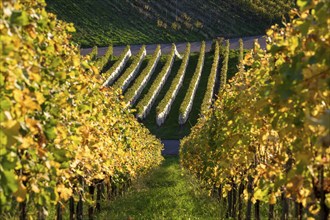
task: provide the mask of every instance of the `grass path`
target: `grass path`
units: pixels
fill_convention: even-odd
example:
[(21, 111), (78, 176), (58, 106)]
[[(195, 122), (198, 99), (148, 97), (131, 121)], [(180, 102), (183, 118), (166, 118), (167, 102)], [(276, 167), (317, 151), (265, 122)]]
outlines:
[(208, 196), (206, 191), (202, 190), (196, 181), (181, 169), (179, 165), (179, 158), (176, 156), (167, 156), (162, 165), (154, 170), (149, 174), (133, 184), (131, 190), (124, 196), (116, 199), (102, 208), (103, 211), (98, 215), (97, 219), (116, 219), (120, 220), (129, 219), (146, 219), (150, 220), (155, 219), (159, 220), (164, 219), (219, 219), (220, 206), (216, 200)]

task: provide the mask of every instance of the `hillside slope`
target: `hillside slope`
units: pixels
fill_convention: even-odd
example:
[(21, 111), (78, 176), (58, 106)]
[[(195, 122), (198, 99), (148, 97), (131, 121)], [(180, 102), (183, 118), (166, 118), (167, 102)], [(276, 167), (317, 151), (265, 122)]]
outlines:
[(74, 40), (84, 47), (96, 45), (101, 46), (105, 46), (112, 42), (114, 45), (126, 44), (156, 43), (186, 41), (196, 41), (214, 38), (218, 36), (222, 36), (226, 38), (264, 34), (265, 30), (272, 24), (280, 20), (282, 15), (286, 13), (294, 4), (294, 0), (267, 0), (263, 1), (257, 0), (250, 1), (242, 0), (234, 0), (230, 1), (222, 0), (207, 0), (203, 1), (195, 0), (171, 0), (163, 1), (141, 0), (60, 0), (55, 1), (47, 0), (48, 6), (48, 10), (57, 14), (59, 18), (69, 22), (73, 22), (78, 32), (74, 34)]

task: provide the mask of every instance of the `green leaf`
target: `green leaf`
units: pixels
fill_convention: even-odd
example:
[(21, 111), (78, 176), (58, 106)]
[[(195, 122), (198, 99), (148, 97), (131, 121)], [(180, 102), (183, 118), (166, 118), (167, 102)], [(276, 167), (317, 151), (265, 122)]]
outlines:
[(271, 53), (273, 54), (277, 53), (286, 49), (286, 46), (284, 46), (272, 45), (271, 49), (270, 50)]
[(66, 162), (62, 162), (60, 166), (61, 169), (66, 169), (70, 167), (70, 161)]
[(13, 192), (17, 191), (18, 187), (18, 184), (16, 176), (12, 170), (4, 170), (3, 173), (3, 175), (1, 175), (1, 185), (3, 186), (7, 186), (7, 188), (9, 188), (11, 192)]
[(329, 131), (330, 129), (330, 109), (328, 109), (328, 111), (327, 109), (323, 115), (322, 114), (320, 121), (321, 119), (321, 123), (320, 124), (327, 128)]
[(3, 131), (1, 129), (0, 132), (0, 147), (1, 145), (0, 151), (0, 155), (3, 155), (1, 154), (5, 151), (5, 147), (7, 144), (7, 137)]
[(10, 22), (13, 24), (21, 26), (24, 26), (29, 24), (29, 19), (27, 13), (24, 11), (13, 11), (12, 16), (11, 14)]
[(46, 137), (50, 140), (54, 139), (56, 136), (56, 131), (54, 127), (48, 127), (50, 128), (46, 128), (45, 131)]
[(299, 27), (299, 28), (303, 35), (307, 35), (308, 33), (309, 28), (311, 24), (311, 22), (306, 22), (302, 23)]
[(6, 200), (6, 198), (7, 197), (2, 194), (4, 193), (1, 193), (0, 196), (0, 203), (1, 205), (6, 203), (7, 198)]
[(91, 109), (92, 108), (88, 105), (81, 105), (79, 106), (79, 110), (81, 113), (85, 113), (86, 111), (90, 111)]
[(5, 81), (5, 78), (1, 73), (0, 78), (0, 86), (3, 86)]
[(11, 103), (9, 99), (6, 98), (0, 101), (0, 109), (6, 111), (4, 110), (9, 110), (11, 106)]
[(256, 188), (254, 194), (254, 196), (256, 200), (265, 201), (265, 202), (268, 201), (268, 195), (269, 189), (268, 188), (264, 189)]
[(68, 150), (62, 149), (56, 149), (58, 150), (54, 151), (54, 156), (56, 160), (56, 161), (61, 162), (65, 162), (67, 159), (67, 155), (66, 157), (67, 151)]
[(300, 9), (301, 11), (302, 9), (302, 11), (306, 9), (306, 7), (310, 5), (312, 1), (310, 0), (298, 0), (297, 3), (297, 4)]

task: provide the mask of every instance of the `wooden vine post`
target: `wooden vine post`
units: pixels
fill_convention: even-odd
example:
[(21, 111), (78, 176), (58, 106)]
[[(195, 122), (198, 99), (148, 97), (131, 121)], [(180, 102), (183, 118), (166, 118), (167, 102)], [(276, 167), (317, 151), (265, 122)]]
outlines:
[(63, 219), (62, 212), (62, 206), (60, 202), (58, 202), (56, 206), (57, 216), (57, 220), (62, 220)]
[(70, 197), (69, 202), (69, 219), (72, 220), (73, 220), (75, 216), (75, 213), (74, 206), (75, 208), (74, 199), (73, 197)]
[(103, 193), (102, 192), (104, 188), (104, 183), (102, 182), (98, 184), (97, 185), (96, 203), (96, 209), (97, 211), (101, 211), (101, 198)]
[[(88, 212), (88, 216), (90, 220), (94, 219), (93, 218), (94, 210), (94, 206), (92, 203), (90, 206), (89, 204)], [(89, 191), (92, 201), (94, 200), (95, 185), (93, 184), (89, 186)]]
[(20, 220), (26, 220), (27, 218), (27, 208), (26, 201), (23, 201), (23, 202), (19, 204), (20, 216)]
[(242, 214), (243, 216), (243, 206), (242, 197), (244, 190), (244, 184), (242, 181), (239, 186), (238, 195), (238, 219), (242, 219), (243, 218)]

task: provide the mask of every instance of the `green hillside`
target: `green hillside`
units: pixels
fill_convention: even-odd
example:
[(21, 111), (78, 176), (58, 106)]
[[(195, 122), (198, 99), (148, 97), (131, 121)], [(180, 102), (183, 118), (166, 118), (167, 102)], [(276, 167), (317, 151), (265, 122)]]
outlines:
[(207, 0), (203, 1), (195, 0), (171, 0), (163, 1), (141, 0), (58, 0), (47, 0), (48, 6), (48, 10), (57, 14), (59, 18), (75, 24), (77, 31), (74, 35), (74, 40), (84, 47), (97, 45), (102, 47), (112, 43), (116, 45), (122, 44), (153, 43), (187, 41), (195, 41), (215, 38), (216, 36), (231, 37), (247, 36), (264, 34), (265, 30), (272, 24), (279, 21), (284, 14), (294, 5), (293, 0), (253, 0), (249, 1), (245, 0), (234, 0), (230, 1), (222, 0)]

